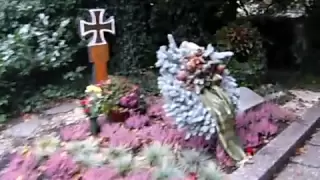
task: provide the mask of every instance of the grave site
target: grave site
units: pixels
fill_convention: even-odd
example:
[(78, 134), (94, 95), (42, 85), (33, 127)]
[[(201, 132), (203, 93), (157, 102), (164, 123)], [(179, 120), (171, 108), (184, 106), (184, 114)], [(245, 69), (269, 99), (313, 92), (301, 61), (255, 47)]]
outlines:
[(314, 180), (319, 179), (320, 136), (317, 132), (320, 107), (317, 103), (320, 96), (319, 92), (296, 89), (282, 90), (264, 94), (247, 87), (238, 85), (237, 78), (227, 69), (234, 51), (218, 51), (211, 43), (204, 47), (188, 41), (177, 42), (172, 34), (167, 34), (167, 43), (160, 47), (153, 54), (158, 58), (155, 66), (158, 70), (157, 84), (160, 92), (156, 95), (146, 94), (142, 87), (125, 77), (108, 74), (108, 65), (110, 57), (109, 45), (105, 37), (105, 32), (113, 35), (117, 33), (115, 26), (116, 22), (113, 16), (106, 18), (105, 9), (89, 9), (90, 21), (80, 20), (79, 27), (80, 36), (88, 40), (87, 48), (90, 61), (93, 65), (92, 74), (92, 81), (83, 91), (84, 97), (62, 103), (58, 106), (27, 117), (23, 120), (2, 129), (0, 144), (0, 180), (225, 180), (285, 180), (296, 179)]

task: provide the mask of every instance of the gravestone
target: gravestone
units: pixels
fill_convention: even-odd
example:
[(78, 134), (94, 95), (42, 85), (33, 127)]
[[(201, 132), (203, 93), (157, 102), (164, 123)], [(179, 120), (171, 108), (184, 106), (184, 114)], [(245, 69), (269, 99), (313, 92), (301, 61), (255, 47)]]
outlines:
[(239, 103), (238, 108), (239, 106), (239, 112), (243, 112), (256, 106), (266, 101), (265, 100), (262, 96), (261, 96), (256, 93), (250, 89), (246, 87), (239, 87), (239, 92), (240, 96), (239, 99)]

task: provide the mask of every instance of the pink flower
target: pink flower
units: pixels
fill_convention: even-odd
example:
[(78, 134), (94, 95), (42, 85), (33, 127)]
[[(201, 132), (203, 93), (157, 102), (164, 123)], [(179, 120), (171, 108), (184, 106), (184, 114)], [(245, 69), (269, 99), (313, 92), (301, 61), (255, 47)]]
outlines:
[(186, 71), (180, 71), (179, 73), (178, 71), (177, 79), (181, 81), (186, 81), (187, 79), (188, 74), (187, 73)]
[(127, 108), (133, 108), (137, 107), (139, 102), (139, 98), (138, 94), (134, 93), (130, 93), (130, 94), (120, 98), (120, 105)]
[(189, 174), (186, 178), (186, 180), (198, 180), (197, 174), (194, 172), (193, 172), (189, 173)]

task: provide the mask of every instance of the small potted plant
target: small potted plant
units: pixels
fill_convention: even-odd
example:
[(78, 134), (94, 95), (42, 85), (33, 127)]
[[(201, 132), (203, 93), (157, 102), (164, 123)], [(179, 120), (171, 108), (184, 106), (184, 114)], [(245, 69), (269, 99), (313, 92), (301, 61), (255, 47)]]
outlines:
[(87, 95), (87, 97), (80, 102), (84, 110), (84, 113), (88, 116), (90, 120), (90, 124), (91, 132), (93, 135), (97, 135), (100, 131), (100, 127), (97, 121), (98, 116), (101, 114), (101, 106), (102, 94), (102, 90), (99, 86), (93, 85), (88, 85), (85, 92)]
[(141, 109), (141, 97), (137, 86), (134, 85), (127, 81), (126, 79), (122, 78), (111, 77), (110, 79), (97, 85), (89, 85), (86, 89), (87, 98), (81, 103), (84, 108), (86, 114), (90, 117), (91, 123), (91, 129), (93, 134), (97, 134), (99, 131), (97, 120), (98, 116), (102, 114), (106, 116), (108, 120), (115, 122), (124, 122), (130, 115), (130, 111), (138, 109)]
[(138, 87), (132, 84), (125, 79), (123, 78), (117, 78), (113, 77), (113, 78), (107, 81), (101, 85), (103, 93), (102, 108), (103, 113), (107, 116), (109, 120), (118, 122), (122, 122), (126, 120), (129, 116), (130, 114), (130, 110), (132, 110), (138, 107), (139, 105), (140, 96), (139, 94)]

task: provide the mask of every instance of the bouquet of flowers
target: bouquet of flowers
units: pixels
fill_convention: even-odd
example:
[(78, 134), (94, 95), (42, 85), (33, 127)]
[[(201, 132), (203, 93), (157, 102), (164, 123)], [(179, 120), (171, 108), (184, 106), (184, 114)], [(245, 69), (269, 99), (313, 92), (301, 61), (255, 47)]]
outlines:
[(138, 86), (132, 84), (123, 78), (116, 77), (112, 77), (106, 81), (99, 84), (87, 86), (85, 92), (87, 96), (81, 102), (81, 104), (84, 109), (84, 111), (91, 121), (92, 132), (95, 134), (99, 131), (98, 125), (96, 121), (99, 115), (106, 115), (108, 118), (108, 120), (115, 121), (125, 121), (129, 116), (131, 111), (140, 110), (143, 100), (140, 94)]

